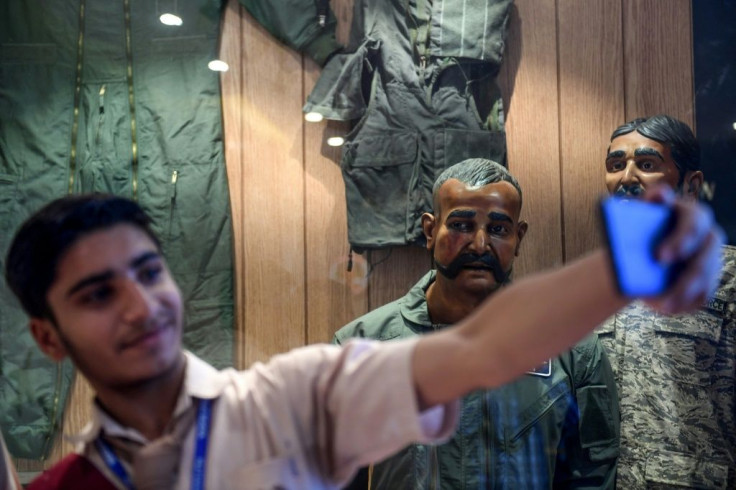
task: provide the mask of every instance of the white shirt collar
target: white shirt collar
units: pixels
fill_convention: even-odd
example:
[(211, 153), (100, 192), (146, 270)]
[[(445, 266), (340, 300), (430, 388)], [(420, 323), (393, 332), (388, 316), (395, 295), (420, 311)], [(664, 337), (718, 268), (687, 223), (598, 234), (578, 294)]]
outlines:
[[(193, 398), (212, 399), (219, 397), (227, 383), (228, 378), (216, 369), (190, 352), (184, 351), (186, 361), (183, 387), (178, 396), (174, 414), (175, 419), (191, 406)], [(105, 411), (95, 400), (92, 409), (92, 418), (78, 434), (64, 436), (70, 443), (74, 444), (76, 452), (82, 452), (85, 445), (96, 439), (101, 430), (113, 437), (121, 437), (145, 444), (149, 441), (135, 429), (124, 427)]]

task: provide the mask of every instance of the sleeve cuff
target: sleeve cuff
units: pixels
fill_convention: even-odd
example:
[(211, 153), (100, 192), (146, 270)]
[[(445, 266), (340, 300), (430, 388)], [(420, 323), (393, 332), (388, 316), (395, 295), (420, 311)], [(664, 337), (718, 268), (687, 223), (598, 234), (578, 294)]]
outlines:
[(316, 37), (304, 46), (303, 50), (322, 67), (325, 65), (330, 56), (340, 50), (342, 47), (337, 41), (335, 37), (335, 32), (334, 25), (329, 25), (321, 29), (317, 37)]

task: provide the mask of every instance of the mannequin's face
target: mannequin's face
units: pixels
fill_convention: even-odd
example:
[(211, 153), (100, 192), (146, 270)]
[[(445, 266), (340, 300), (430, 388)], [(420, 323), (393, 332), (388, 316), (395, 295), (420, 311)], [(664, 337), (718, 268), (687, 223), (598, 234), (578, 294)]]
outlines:
[(702, 179), (702, 173), (688, 171), (682, 176), (673, 158), (669, 147), (657, 141), (648, 138), (635, 131), (619, 136), (612, 140), (606, 160), (606, 173), (605, 180), (608, 193), (622, 196), (635, 197), (639, 195), (648, 187), (655, 184), (664, 184), (686, 196), (697, 197)]
[(425, 215), (423, 222), (429, 248), (433, 253), (433, 258), (440, 273), (456, 287), (470, 293), (489, 294), (498, 288), (509, 274), (527, 227), (526, 222), (519, 222), (521, 204), (519, 194), (512, 184), (503, 181), (478, 188), (470, 188), (459, 181), (452, 179), (443, 184), (438, 195), (438, 215)]
[(647, 138), (636, 131), (620, 136), (612, 140), (606, 160), (606, 185), (609, 193), (619, 195), (636, 196), (640, 194), (650, 185), (657, 183), (663, 183), (674, 189), (678, 186), (680, 174), (668, 147), (654, 140)]

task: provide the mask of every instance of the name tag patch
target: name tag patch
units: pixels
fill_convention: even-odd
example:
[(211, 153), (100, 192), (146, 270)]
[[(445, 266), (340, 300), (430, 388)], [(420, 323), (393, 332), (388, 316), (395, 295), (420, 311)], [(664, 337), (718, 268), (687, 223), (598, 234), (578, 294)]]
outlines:
[(544, 377), (548, 377), (551, 375), (552, 367), (552, 362), (551, 358), (550, 358), (526, 373), (531, 375)]

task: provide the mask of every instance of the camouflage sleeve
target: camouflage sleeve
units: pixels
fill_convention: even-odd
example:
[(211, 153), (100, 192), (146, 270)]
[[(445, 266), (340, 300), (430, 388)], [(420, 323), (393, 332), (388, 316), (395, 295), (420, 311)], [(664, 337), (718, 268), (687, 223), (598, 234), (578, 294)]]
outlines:
[(732, 486), (736, 481), (736, 248), (732, 246), (725, 246), (724, 250), (722, 275), (720, 285), (715, 297), (722, 301), (724, 313), (722, 328), (713, 365), (711, 369), (714, 395), (717, 399), (715, 405), (715, 415), (724, 438), (726, 447), (730, 449), (730, 456), (731, 464), (730, 477)]
[(609, 360), (597, 336), (593, 335), (582, 342), (572, 350), (572, 370), (575, 386), (574, 392), (579, 408), (579, 418), (571, 422), (564, 438), (558, 456), (559, 471), (555, 474), (555, 488), (576, 489), (614, 489), (620, 441), (620, 417), (616, 384)]

